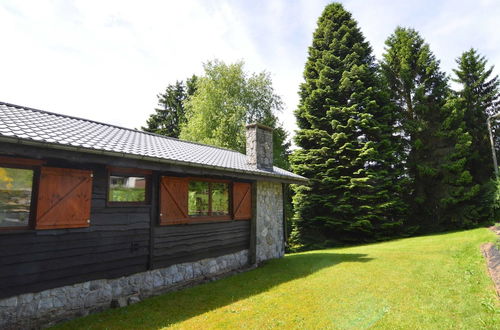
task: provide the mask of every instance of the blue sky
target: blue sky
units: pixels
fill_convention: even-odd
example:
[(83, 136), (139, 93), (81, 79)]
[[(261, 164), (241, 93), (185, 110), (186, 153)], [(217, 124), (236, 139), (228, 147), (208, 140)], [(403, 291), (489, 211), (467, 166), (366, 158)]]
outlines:
[[(316, 21), (328, 1), (300, 0), (269, 0), (239, 1), (217, 0), (149, 1), (102, 0), (46, 1), (20, 1), (0, 0), (0, 100), (133, 128), (140, 127), (157, 104), (156, 95), (171, 83), (202, 72), (202, 62), (216, 58), (229, 62), (244, 60), (248, 71), (259, 72), (265, 70), (271, 73), (276, 91), (283, 97), (286, 107), (280, 117), (290, 132), (296, 128), (293, 112), (298, 102), (297, 93)], [(461, 1), (427, 1), (351, 0), (342, 2), (347, 10), (351, 11), (378, 58), (383, 54), (384, 41), (398, 25), (412, 27), (420, 32), (442, 64), (442, 69), (450, 74), (456, 57), (469, 48), (474, 47), (487, 57), (490, 64), (498, 64), (495, 73), (500, 75), (500, 1), (491, 0)]]

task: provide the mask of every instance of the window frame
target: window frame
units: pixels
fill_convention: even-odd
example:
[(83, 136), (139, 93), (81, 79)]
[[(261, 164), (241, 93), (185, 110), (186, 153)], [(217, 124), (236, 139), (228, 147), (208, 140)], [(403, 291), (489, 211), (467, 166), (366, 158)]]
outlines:
[[(240, 183), (249, 184), (251, 190), (254, 183), (253, 181), (242, 179), (223, 179), (207, 177), (180, 176), (176, 173), (160, 173), (158, 177), (158, 188), (156, 193), (158, 197), (158, 206), (156, 214), (156, 225), (161, 227), (166, 226), (207, 224), (214, 223), (241, 221), (250, 221), (255, 216), (252, 208), (250, 216), (243, 218), (236, 218), (234, 212), (234, 188), (235, 184)], [(228, 201), (229, 205), (228, 210), (229, 215), (219, 216), (189, 216), (189, 207), (188, 203), (189, 185), (190, 181), (201, 181), (219, 183), (227, 183), (229, 188)], [(249, 196), (250, 202), (253, 206), (253, 189)], [(172, 188), (177, 189), (181, 194), (175, 193)]]
[[(232, 192), (232, 181), (228, 180), (216, 179), (193, 177), (188, 177), (187, 180), (188, 190), (188, 194), (186, 197), (188, 200), (188, 211), (187, 209), (188, 217), (185, 223), (209, 222), (214, 221), (229, 221), (233, 220), (232, 199), (233, 199)], [(208, 210), (209, 215), (203, 216), (193, 216), (189, 215), (189, 184), (192, 182), (209, 182), (208, 191)], [(212, 194), (211, 183), (224, 183), (228, 185), (228, 215), (211, 215), (212, 211)]]
[(0, 232), (27, 230), (34, 229), (35, 225), (37, 205), (39, 183), (40, 173), (40, 167), (46, 162), (41, 160), (31, 159), (12, 157), (0, 156), (0, 167), (19, 169), (27, 169), (33, 171), (33, 176), (31, 188), (31, 196), (29, 212), (28, 224), (24, 226), (12, 226), (10, 227), (0, 226)]
[[(145, 206), (151, 206), (151, 190), (152, 172), (151, 170), (147, 170), (132, 168), (128, 168), (116, 167), (108, 166), (106, 170), (106, 207), (122, 207)], [(111, 176), (134, 177), (145, 177), (145, 200), (137, 202), (137, 201), (124, 202), (110, 201), (110, 182)]]

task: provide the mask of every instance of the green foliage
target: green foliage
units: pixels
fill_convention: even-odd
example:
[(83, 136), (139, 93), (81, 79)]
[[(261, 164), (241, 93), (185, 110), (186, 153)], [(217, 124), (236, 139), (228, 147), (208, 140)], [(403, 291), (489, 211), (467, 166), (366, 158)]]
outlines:
[(164, 93), (158, 95), (158, 105), (161, 107), (155, 109), (155, 113), (150, 115), (145, 126), (140, 128), (145, 131), (167, 136), (177, 138), (179, 137), (181, 125), (183, 125), (186, 121), (186, 117), (184, 103), (187, 98), (195, 92), (196, 88), (197, 76), (193, 75), (191, 78), (187, 79), (186, 83), (179, 81), (172, 85), (168, 85)]
[(212, 210), (213, 214), (229, 214), (229, 186), (226, 184), (216, 183), (212, 184), (211, 196)]
[(116, 187), (111, 187), (109, 193), (110, 197), (110, 201), (117, 202), (140, 202), (145, 200), (145, 188)]
[(446, 75), (439, 69), (439, 62), (431, 52), (429, 46), (415, 30), (398, 27), (386, 42), (386, 48), (381, 66), (391, 99), (396, 106), (400, 117), (401, 133), (404, 137), (406, 154), (403, 160), (410, 183), (408, 194), (408, 200), (412, 210), (410, 220), (413, 227), (425, 232), (476, 226), (478, 211), (474, 201), (479, 195), (481, 187), (471, 180), (472, 176), (466, 165), (468, 156), (472, 149), (472, 139), (465, 126), (463, 109), (457, 106), (457, 101), (451, 97)]
[(211, 183), (203, 181), (192, 181), (189, 183), (188, 204), (189, 215), (197, 216), (204, 215), (209, 215), (210, 209), (213, 215), (225, 215), (229, 213), (229, 188), (228, 184), (222, 183)]
[(288, 157), (290, 144), (287, 140), (287, 133), (277, 119), (276, 113), (282, 110), (283, 105), (280, 97), (274, 93), (271, 79), (268, 73), (264, 72), (248, 75), (244, 70), (244, 62), (239, 62), (229, 65), (215, 59), (204, 64), (204, 75), (198, 79), (196, 92), (185, 102), (187, 113), (187, 119), (181, 130), (180, 138), (239, 151), (245, 153), (245, 124), (257, 122), (274, 128), (274, 153), (275, 165), (288, 168)]
[(209, 211), (209, 183), (201, 181), (193, 181), (189, 183), (188, 204), (189, 215), (199, 216), (202, 215), (208, 215)]
[(382, 88), (370, 46), (365, 40), (356, 22), (340, 4), (335, 3), (327, 6), (319, 19), (304, 71), (305, 80), (300, 89), (300, 103), (296, 113), (299, 129), (294, 140), (300, 148), (292, 155), (292, 167), (295, 172), (310, 179), (309, 184), (295, 187), (294, 203), (296, 232), (292, 236), (296, 243), (316, 247), (344, 242), (365, 241), (385, 239), (400, 234), (406, 209), (402, 199), (405, 181), (402, 176), (400, 140), (396, 133), (397, 113)]
[(463, 111), (456, 104), (452, 98), (443, 108), (443, 114), (445, 118), (439, 132), (446, 141), (450, 143), (446, 156), (441, 164), (440, 171), (444, 191), (439, 200), (439, 218), (441, 229), (473, 228), (485, 220), (481, 216), (481, 185), (475, 182), (467, 165), (469, 156), (472, 152), (472, 138), (465, 128), (464, 115)]
[(472, 215), (480, 222), (491, 221), (494, 210), (493, 195), (495, 190), (491, 188), (494, 170), (487, 124), (486, 123), (488, 117), (496, 112), (500, 99), (500, 82), (497, 75), (491, 78), (493, 67), (487, 67), (487, 60), (473, 49), (469, 49), (456, 60), (458, 68), (453, 70), (456, 77), (454, 81), (459, 84), (460, 88), (452, 98), (456, 109), (463, 112), (465, 124), (464, 129), (470, 136), (472, 146), (466, 155), (466, 161), (465, 168), (470, 172), (472, 182), (480, 187), (480, 192), (476, 197), (474, 202), (477, 206)]

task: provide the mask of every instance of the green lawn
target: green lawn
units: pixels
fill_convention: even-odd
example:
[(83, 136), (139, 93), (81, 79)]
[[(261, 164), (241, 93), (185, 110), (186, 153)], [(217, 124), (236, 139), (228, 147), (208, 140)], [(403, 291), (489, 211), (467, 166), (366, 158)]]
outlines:
[(168, 327), (187, 329), (225, 328), (230, 329), (303, 328), (364, 329), (368, 328), (395, 329), (463, 329), (500, 328), (500, 307), (479, 248), (482, 243), (494, 240), (494, 235), (485, 228), (467, 231), (404, 239), (362, 246), (315, 251), (288, 255), (282, 259), (272, 261), (260, 268), (215, 282), (152, 298), (135, 305), (116, 310), (110, 310), (61, 325), (60, 329), (154, 329)]

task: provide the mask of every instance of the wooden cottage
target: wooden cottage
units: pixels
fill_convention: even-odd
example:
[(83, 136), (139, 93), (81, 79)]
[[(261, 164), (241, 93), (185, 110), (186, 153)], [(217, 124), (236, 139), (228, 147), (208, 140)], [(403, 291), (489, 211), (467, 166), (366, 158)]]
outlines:
[(305, 182), (305, 178), (272, 166), (272, 133), (269, 128), (256, 124), (247, 126), (247, 155), (232, 151), (82, 119), (0, 102), (0, 328), (37, 326), (103, 309), (113, 305), (121, 306), (183, 284), (198, 281), (284, 255), (284, 225), (283, 196), (286, 184)]

